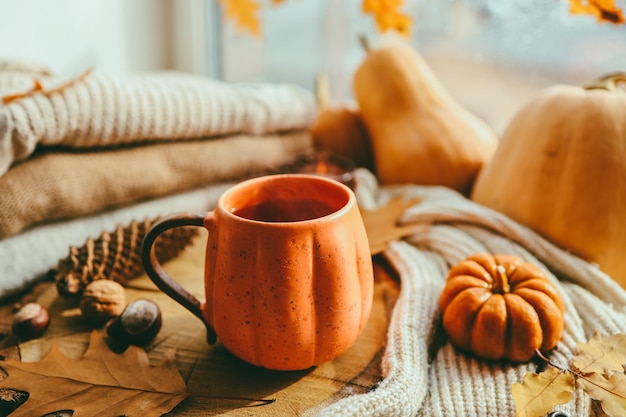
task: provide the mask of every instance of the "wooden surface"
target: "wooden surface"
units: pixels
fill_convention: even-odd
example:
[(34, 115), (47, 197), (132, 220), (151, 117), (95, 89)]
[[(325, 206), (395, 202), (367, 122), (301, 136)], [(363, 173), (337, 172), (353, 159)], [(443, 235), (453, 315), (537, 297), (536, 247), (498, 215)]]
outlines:
[[(167, 349), (175, 348), (178, 368), (185, 380), (191, 396), (176, 407), (168, 416), (201, 416), (214, 415), (237, 416), (311, 416), (322, 407), (344, 396), (368, 391), (381, 380), (380, 365), (388, 322), (399, 288), (398, 284), (381, 262), (375, 261), (375, 297), (371, 316), (363, 333), (352, 348), (335, 360), (305, 371), (289, 372), (270, 371), (249, 365), (231, 355), (219, 342), (213, 346), (207, 345), (205, 328), (200, 320), (159, 291), (146, 276), (131, 280), (126, 292), (128, 302), (141, 297), (155, 300), (163, 310), (163, 327), (155, 339), (145, 347), (153, 364), (157, 364)], [(65, 354), (76, 359), (80, 358), (86, 349), (89, 335), (93, 328), (83, 321), (75, 302), (59, 297), (53, 283), (45, 283), (19, 301), (36, 301), (50, 308), (51, 326), (42, 338), (21, 343), (10, 333), (10, 324), (14, 302), (0, 307), (0, 333), (6, 335), (0, 342), (0, 353), (9, 358), (37, 362), (48, 350), (54, 341)], [(203, 300), (203, 262), (206, 237), (203, 233), (180, 257), (164, 265), (165, 269), (185, 288), (199, 299)], [(276, 400), (262, 406), (259, 400)]]

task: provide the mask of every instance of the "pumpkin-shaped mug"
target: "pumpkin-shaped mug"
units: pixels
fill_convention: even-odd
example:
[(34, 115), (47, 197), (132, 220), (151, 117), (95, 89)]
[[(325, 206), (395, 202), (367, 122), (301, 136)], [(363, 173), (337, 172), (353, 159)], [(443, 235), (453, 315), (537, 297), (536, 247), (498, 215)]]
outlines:
[[(213, 344), (217, 338), (234, 355), (251, 364), (274, 370), (294, 370), (305, 369), (333, 359), (348, 349), (362, 332), (371, 311), (373, 292), (373, 267), (365, 228), (352, 190), (339, 182), (319, 176), (303, 174), (279, 174), (254, 178), (235, 185), (221, 195), (214, 210), (207, 213), (182, 213), (171, 215), (154, 224), (143, 239), (142, 258), (145, 271), (157, 287), (201, 319), (207, 328), (208, 341)], [(205, 264), (205, 301), (201, 302), (184, 289), (164, 271), (155, 256), (154, 241), (161, 233), (171, 228), (188, 225), (203, 226), (208, 230)]]

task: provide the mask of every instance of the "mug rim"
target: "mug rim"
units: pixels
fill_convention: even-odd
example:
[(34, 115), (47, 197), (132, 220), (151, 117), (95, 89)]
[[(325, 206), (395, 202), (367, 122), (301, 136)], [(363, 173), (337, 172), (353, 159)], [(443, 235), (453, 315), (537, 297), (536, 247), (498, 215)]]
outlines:
[[(356, 203), (356, 197), (353, 191), (346, 185), (338, 181), (320, 175), (304, 173), (281, 173), (279, 174), (269, 174), (244, 180), (234, 185), (225, 191), (219, 198), (215, 209), (220, 211), (230, 218), (249, 223), (268, 226), (279, 225), (299, 225), (313, 222), (330, 221), (337, 217), (341, 216), (352, 208)], [(257, 182), (262, 182), (274, 179), (283, 179), (285, 178), (300, 178), (322, 182), (341, 190), (346, 194), (347, 198), (346, 202), (338, 209), (326, 215), (305, 220), (289, 221), (267, 221), (251, 219), (246, 217), (238, 216), (225, 207), (224, 201), (231, 195), (241, 190), (241, 189)]]

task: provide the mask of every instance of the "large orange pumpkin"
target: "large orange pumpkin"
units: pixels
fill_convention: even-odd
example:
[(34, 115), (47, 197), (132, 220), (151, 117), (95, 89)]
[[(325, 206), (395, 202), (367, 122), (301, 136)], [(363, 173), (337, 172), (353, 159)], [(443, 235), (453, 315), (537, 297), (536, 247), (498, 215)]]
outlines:
[(562, 335), (564, 306), (559, 292), (538, 267), (511, 255), (494, 255), (482, 253), (471, 256), (454, 266), (449, 272), (444, 289), (440, 296), (439, 307), (442, 312), (444, 328), (452, 343), (460, 349), (490, 360), (506, 360), (514, 362), (522, 362), (530, 360), (535, 354), (535, 350), (547, 351), (555, 347)]
[(601, 269), (626, 288), (626, 195), (626, 91), (619, 86), (626, 84), (626, 73), (616, 73), (601, 78), (585, 88), (571, 85), (554, 85), (542, 90), (517, 113), (505, 131), (495, 155), (483, 168), (478, 176), (471, 195), (472, 200), (498, 211), (536, 231), (548, 240), (590, 262), (598, 264)]

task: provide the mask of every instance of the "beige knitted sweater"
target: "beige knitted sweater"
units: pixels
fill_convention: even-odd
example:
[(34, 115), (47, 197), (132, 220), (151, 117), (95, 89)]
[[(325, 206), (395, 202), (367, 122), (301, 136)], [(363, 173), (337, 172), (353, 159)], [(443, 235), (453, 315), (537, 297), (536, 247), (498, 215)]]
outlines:
[[(521, 382), (525, 373), (537, 370), (534, 364), (511, 365), (485, 362), (458, 352), (448, 343), (436, 348), (434, 357), (429, 357), (432, 341), (439, 339), (437, 302), (449, 268), (473, 253), (484, 251), (517, 255), (542, 267), (562, 293), (566, 307), (564, 335), (557, 347), (549, 354), (552, 361), (566, 366), (575, 352), (577, 342), (587, 341), (597, 331), (605, 334), (626, 333), (626, 291), (596, 267), (558, 248), (528, 229), (514, 222), (501, 214), (473, 203), (455, 192), (444, 188), (414, 186), (379, 187), (372, 173), (359, 170), (357, 196), (362, 206), (372, 209), (394, 196), (419, 197), (422, 201), (405, 212), (401, 222), (418, 224), (423, 227), (406, 241), (394, 241), (384, 255), (400, 274), (401, 291), (392, 314), (382, 366), (384, 379), (375, 389), (363, 394), (349, 395), (319, 409), (319, 416), (442, 417), (515, 417), (515, 406), (511, 392), (512, 383)], [(571, 402), (554, 408), (567, 412), (571, 417), (604, 416), (602, 410), (580, 389), (575, 391)]]
[(118, 75), (102, 74), (97, 71), (69, 80), (56, 77), (40, 66), (12, 62), (0, 61), (0, 97), (4, 98), (0, 106), (0, 175), (4, 174), (14, 162), (24, 159), (31, 155), (37, 145), (73, 147), (77, 148), (111, 146), (148, 141), (195, 138), (243, 133), (258, 135), (303, 129), (311, 123), (314, 117), (315, 106), (312, 94), (296, 86), (287, 84), (244, 84), (228, 83), (182, 73), (167, 73), (136, 75)]

